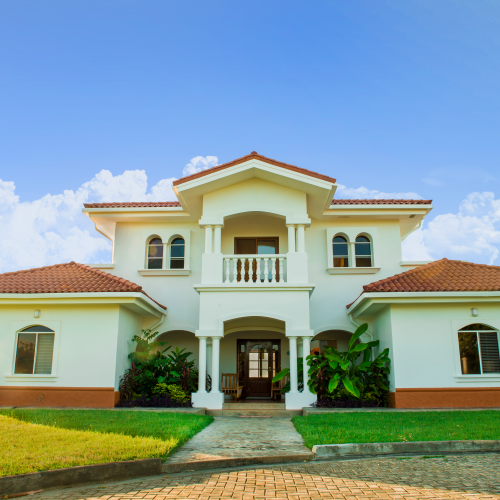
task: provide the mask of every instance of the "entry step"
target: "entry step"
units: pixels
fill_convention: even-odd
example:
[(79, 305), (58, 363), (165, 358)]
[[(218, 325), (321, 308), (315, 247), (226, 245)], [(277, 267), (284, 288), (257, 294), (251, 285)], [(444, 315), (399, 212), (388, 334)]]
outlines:
[(223, 403), (223, 409), (240, 410), (286, 410), (286, 403), (264, 402), (247, 402), (235, 403)]
[[(276, 409), (254, 409), (248, 408), (249, 404), (241, 404), (246, 408), (237, 409), (225, 408), (217, 410), (213, 410), (207, 409), (206, 414), (209, 415), (219, 417), (292, 417), (298, 415), (302, 415), (303, 411), (302, 409), (296, 410)], [(272, 405), (265, 405), (268, 407)]]

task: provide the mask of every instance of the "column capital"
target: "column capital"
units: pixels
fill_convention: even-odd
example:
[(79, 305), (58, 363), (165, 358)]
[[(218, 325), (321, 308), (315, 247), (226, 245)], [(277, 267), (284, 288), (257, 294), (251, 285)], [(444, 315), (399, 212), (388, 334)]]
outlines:
[(289, 228), (296, 228), (297, 225), (295, 224), (286, 224), (286, 227)]

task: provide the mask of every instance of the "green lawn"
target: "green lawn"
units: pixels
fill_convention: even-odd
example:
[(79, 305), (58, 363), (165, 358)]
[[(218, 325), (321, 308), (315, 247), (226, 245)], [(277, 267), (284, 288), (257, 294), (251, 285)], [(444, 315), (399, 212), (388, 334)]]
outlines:
[(306, 446), (311, 448), (315, 445), (326, 444), (419, 441), (483, 439), (487, 440), (500, 439), (500, 411), (486, 411), (479, 411), (408, 412), (401, 413), (389, 412), (377, 412), (369, 413), (359, 412), (337, 413), (304, 416), (296, 416), (292, 420), (297, 430), (304, 438)]
[(2, 447), (0, 458), (0, 476), (10, 475), (82, 465), (156, 457), (164, 459), (178, 447), (212, 422), (214, 417), (176, 413), (131, 411), (83, 410), (19, 410), (0, 410), (0, 432)]

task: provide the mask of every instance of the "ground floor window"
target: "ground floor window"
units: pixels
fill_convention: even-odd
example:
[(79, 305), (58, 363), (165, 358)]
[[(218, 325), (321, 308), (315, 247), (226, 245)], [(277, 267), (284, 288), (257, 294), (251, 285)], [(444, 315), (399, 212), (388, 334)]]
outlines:
[(44, 326), (37, 325), (25, 329), (18, 333), (16, 351), (15, 374), (51, 374), (52, 370), (52, 366), (54, 342), (54, 331)]
[(500, 373), (500, 359), (498, 331), (493, 329), (487, 325), (479, 324), (471, 324), (459, 330), (458, 334), (462, 374), (477, 374)]

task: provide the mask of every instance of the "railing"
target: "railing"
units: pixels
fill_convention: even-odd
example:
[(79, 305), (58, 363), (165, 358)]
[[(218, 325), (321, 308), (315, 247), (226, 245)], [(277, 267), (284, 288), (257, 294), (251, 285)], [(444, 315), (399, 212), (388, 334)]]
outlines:
[(253, 254), (245, 255), (238, 255), (224, 255), (224, 283), (242, 284), (246, 283), (255, 284), (282, 283), (286, 282), (286, 254), (262, 255)]

